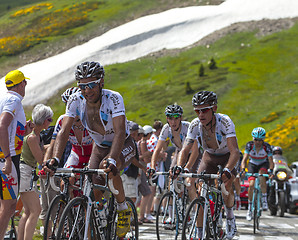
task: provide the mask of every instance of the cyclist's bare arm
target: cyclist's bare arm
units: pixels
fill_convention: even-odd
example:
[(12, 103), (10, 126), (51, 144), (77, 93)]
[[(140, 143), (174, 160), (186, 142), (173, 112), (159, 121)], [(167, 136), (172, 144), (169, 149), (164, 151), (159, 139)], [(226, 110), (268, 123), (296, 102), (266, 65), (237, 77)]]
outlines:
[(184, 166), (187, 160), (187, 158), (193, 146), (195, 141), (194, 139), (186, 138), (181, 151), (180, 152), (178, 156), (177, 165), (178, 166)]
[(119, 161), (119, 157), (123, 148), (125, 140), (126, 134), (125, 123), (126, 119), (124, 115), (122, 115), (113, 118), (114, 137), (112, 144), (108, 157), (113, 159), (117, 162)]
[(268, 156), (269, 164), (269, 169), (273, 169), (272, 170), (274, 169), (274, 165), (273, 158), (271, 155), (269, 158)]
[(191, 154), (188, 161), (187, 162), (187, 163), (185, 167), (187, 169), (191, 169), (192, 167), (195, 163), (199, 155), (199, 150), (197, 141), (195, 139), (195, 141), (191, 149)]
[(245, 169), (246, 168), (246, 164), (249, 157), (250, 156), (246, 153), (244, 153), (243, 159), (241, 163), (241, 169)]
[(160, 154), (163, 149), (165, 149), (166, 146), (166, 142), (161, 140), (158, 140), (158, 142), (151, 159), (151, 163), (150, 167), (153, 169), (155, 169), (156, 164), (160, 159)]
[(240, 157), (238, 145), (236, 137), (229, 137), (231, 138), (227, 138), (227, 145), (230, 152), (230, 156), (227, 164), (228, 165), (224, 166), (232, 171), (236, 165), (239, 160)]
[(54, 145), (55, 143), (55, 139), (51, 139), (51, 141), (49, 145), (46, 150), (44, 157), (44, 161), (48, 161), (47, 160), (52, 158), (53, 154)]
[(61, 158), (67, 143), (69, 136), (70, 131), (74, 121), (74, 118), (72, 117), (65, 116), (63, 119), (61, 130), (58, 133), (55, 142), (53, 152), (53, 157), (57, 157), (59, 159)]

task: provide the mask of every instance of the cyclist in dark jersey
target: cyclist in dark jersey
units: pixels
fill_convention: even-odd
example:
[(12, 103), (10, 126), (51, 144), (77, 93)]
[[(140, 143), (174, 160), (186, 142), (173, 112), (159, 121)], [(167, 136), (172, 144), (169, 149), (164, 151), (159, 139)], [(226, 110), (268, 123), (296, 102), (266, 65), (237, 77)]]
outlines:
[[(266, 142), (264, 142), (265, 136), (266, 138), (266, 133), (265, 129), (261, 127), (256, 127), (258, 128), (254, 128), (251, 134), (253, 138), (253, 141), (249, 141), (246, 145), (243, 160), (241, 166), (242, 172), (244, 172), (246, 165), (248, 159), (249, 159), (248, 168), (248, 173), (267, 173), (272, 174), (274, 166), (272, 155), (272, 149), (270, 145)], [(252, 220), (252, 214), (251, 209), (253, 193), (255, 177), (249, 177), (248, 202), (248, 211), (246, 217), (248, 221)], [(262, 199), (262, 204), (263, 210), (268, 210), (266, 179), (262, 176), (260, 183), (261, 183)]]

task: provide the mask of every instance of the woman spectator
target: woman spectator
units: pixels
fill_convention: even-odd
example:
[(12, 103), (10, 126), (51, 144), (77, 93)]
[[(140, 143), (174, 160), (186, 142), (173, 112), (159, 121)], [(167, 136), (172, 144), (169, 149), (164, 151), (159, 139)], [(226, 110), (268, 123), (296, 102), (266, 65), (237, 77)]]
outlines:
[(34, 107), (32, 114), (33, 124), (35, 125), (31, 134), (27, 135), (24, 139), (23, 150), (21, 155), (20, 168), (20, 197), (23, 203), (24, 208), (24, 212), (20, 220), (18, 227), (18, 240), (32, 240), (37, 223), (38, 218), (41, 211), (40, 201), (37, 193), (34, 189), (30, 189), (30, 185), (32, 173), (32, 170), (35, 170), (37, 166), (37, 163), (42, 164), (44, 155), (45, 149), (41, 140), (40, 139), (40, 133), (43, 129), (47, 129), (52, 121), (53, 112), (51, 108), (42, 104), (39, 104)]

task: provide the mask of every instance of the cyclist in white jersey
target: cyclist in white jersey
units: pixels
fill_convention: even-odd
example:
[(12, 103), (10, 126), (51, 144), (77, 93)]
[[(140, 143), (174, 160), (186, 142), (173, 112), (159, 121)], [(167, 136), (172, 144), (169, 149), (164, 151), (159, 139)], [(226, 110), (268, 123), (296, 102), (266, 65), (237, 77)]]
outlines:
[(21, 101), (25, 95), (25, 88), (27, 84), (26, 78), (22, 72), (18, 70), (14, 70), (5, 75), (5, 82), (8, 92), (0, 97), (0, 173), (0, 182), (1, 186), (0, 191), (0, 239), (3, 239), (11, 216), (15, 213), (20, 179), (20, 170), (19, 166), (20, 162), (20, 155), (22, 151), (23, 142), (23, 138), (33, 130), (33, 124), (30, 120), (26, 122), (26, 118)]
[[(101, 168), (105, 168), (109, 173), (109, 177), (113, 179), (114, 185), (119, 192), (115, 197), (118, 203), (118, 219), (117, 234), (119, 238), (125, 236), (130, 227), (130, 217), (131, 212), (126, 203), (122, 183), (119, 172), (127, 166), (134, 160), (134, 165), (139, 166), (138, 161), (134, 158), (136, 149), (132, 138), (129, 133), (123, 99), (119, 93), (111, 90), (103, 89), (104, 81), (104, 68), (97, 62), (85, 62), (77, 66), (75, 74), (81, 93), (77, 92), (71, 96), (67, 104), (65, 116), (63, 122), (62, 127), (57, 136), (54, 148), (54, 158), (50, 160), (45, 168), (48, 172), (48, 167), (52, 167), (57, 165), (65, 147), (73, 123), (76, 116), (79, 116), (83, 125), (88, 131), (95, 143), (93, 147), (89, 163), (89, 167), (94, 169)], [(104, 179), (97, 176), (93, 176), (93, 181), (98, 184), (104, 184)], [(94, 192), (96, 199), (100, 201), (102, 195), (101, 191), (95, 190)]]
[[(177, 165), (176, 173), (178, 175), (184, 165), (190, 150), (196, 139), (198, 140), (204, 150), (198, 173), (205, 171), (208, 173), (217, 173), (218, 169), (217, 166), (220, 165), (224, 167), (223, 172), (222, 179), (229, 194), (226, 196), (223, 194), (226, 207), (227, 216), (226, 233), (228, 239), (232, 239), (237, 230), (233, 211), (234, 199), (234, 193), (232, 188), (232, 184), (237, 172), (235, 167), (239, 159), (239, 152), (234, 124), (230, 118), (227, 115), (216, 113), (217, 107), (217, 97), (215, 93), (210, 91), (201, 91), (193, 95), (192, 104), (198, 117), (192, 121), (189, 127), (187, 137), (180, 153)], [(198, 231), (202, 234), (202, 213), (199, 220)]]
[[(183, 108), (176, 104), (172, 105), (168, 105), (165, 109), (165, 114), (167, 119), (167, 123), (163, 127), (160, 134), (158, 142), (153, 154), (151, 161), (151, 166), (150, 164), (151, 169), (148, 170), (149, 175), (151, 175), (155, 172), (156, 164), (159, 159), (159, 157), (161, 150), (166, 148), (167, 143), (166, 142), (169, 138), (175, 149), (174, 157), (171, 164), (170, 169), (174, 168), (177, 164), (177, 158), (180, 151), (186, 138), (188, 129), (190, 123), (182, 120)], [(192, 152), (193, 157), (197, 161), (188, 169), (188, 162), (184, 169), (185, 171), (192, 172), (196, 172), (200, 161), (200, 155), (198, 149), (198, 147), (194, 145)], [(189, 191), (192, 200), (195, 196), (195, 189), (194, 184), (191, 184)]]

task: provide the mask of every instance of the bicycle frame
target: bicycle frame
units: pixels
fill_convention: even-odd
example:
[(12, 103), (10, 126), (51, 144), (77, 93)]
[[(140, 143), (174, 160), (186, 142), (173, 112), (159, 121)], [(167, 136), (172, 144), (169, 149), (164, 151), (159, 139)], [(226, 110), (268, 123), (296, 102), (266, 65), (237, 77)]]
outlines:
[[(83, 175), (85, 175), (85, 182), (83, 190), (83, 197), (87, 198), (87, 203), (88, 201), (85, 221), (84, 236), (84, 240), (88, 240), (88, 234), (90, 225), (90, 221), (92, 221), (94, 225), (94, 230), (96, 231), (96, 235), (99, 235), (102, 240), (106, 239), (103, 228), (101, 225), (101, 221), (99, 217), (98, 212), (96, 208), (96, 202), (91, 200), (91, 196), (94, 187), (98, 188), (102, 190), (111, 192), (118, 195), (118, 191), (113, 187), (112, 181), (108, 180), (108, 175), (106, 175), (106, 174), (103, 169), (88, 169), (90, 170), (84, 169), (67, 169), (63, 168), (61, 169), (57, 169), (56, 173), (57, 172), (62, 173), (79, 173)], [(95, 173), (99, 174), (104, 175), (106, 176), (106, 185), (102, 186), (93, 184), (92, 181), (91, 177), (87, 175), (89, 173)], [(94, 209), (93, 213), (94, 219), (91, 219), (91, 213), (92, 209)], [(77, 215), (75, 220), (74, 225), (76, 225), (78, 219)], [(72, 237), (73, 231), (69, 237), (70, 238)], [(109, 190), (108, 186), (109, 184), (110, 188)]]
[[(221, 209), (223, 205), (223, 201), (221, 189), (227, 196), (228, 192), (225, 189), (223, 184), (221, 183), (218, 188), (212, 187), (209, 186), (206, 182), (206, 180), (211, 179), (219, 179), (220, 181), (220, 175), (214, 174), (191, 174), (181, 173), (183, 174), (179, 174), (183, 177), (190, 177), (199, 178), (201, 183), (201, 190), (200, 195), (198, 199), (201, 204), (202, 207), (203, 205), (203, 234), (204, 232), (205, 234), (207, 226), (209, 229), (210, 234), (213, 238), (211, 239), (218, 239), (219, 233), (220, 228), (218, 228), (217, 223), (220, 217), (221, 211)], [(209, 199), (209, 194), (212, 194), (210, 193), (214, 193), (217, 195), (215, 205), (215, 209), (214, 214), (212, 217), (211, 210)], [(203, 238), (204, 240), (204, 235)], [(208, 226), (207, 225), (208, 222)]]
[[(255, 213), (256, 210), (256, 216), (254, 216), (254, 233), (256, 232), (255, 229), (259, 229), (259, 220), (261, 216), (262, 212), (262, 205), (261, 201), (262, 195), (260, 184), (260, 177), (269, 177), (269, 175), (268, 174), (250, 173), (246, 173), (246, 176), (251, 177), (249, 176), (255, 177), (254, 187), (253, 194), (251, 210), (252, 213)], [(255, 219), (256, 218), (258, 219)]]

